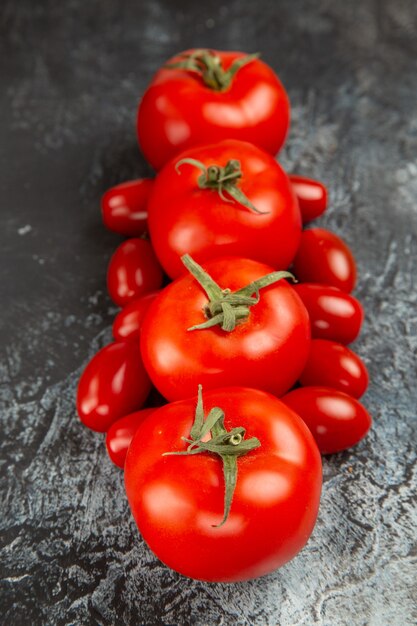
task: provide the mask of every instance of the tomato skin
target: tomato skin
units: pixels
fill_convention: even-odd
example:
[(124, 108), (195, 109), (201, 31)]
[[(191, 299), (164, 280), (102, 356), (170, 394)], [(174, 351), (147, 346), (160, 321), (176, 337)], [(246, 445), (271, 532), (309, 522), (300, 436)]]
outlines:
[(365, 365), (358, 355), (342, 344), (332, 341), (320, 339), (312, 339), (308, 360), (299, 380), (302, 386), (322, 386), (340, 390), (358, 399), (365, 393), (369, 382), (369, 376)]
[(143, 235), (147, 229), (147, 204), (153, 185), (153, 179), (137, 179), (120, 184), (106, 191), (102, 197), (101, 204), (102, 218), (105, 225), (108, 229), (120, 234), (131, 237)]
[(340, 391), (324, 387), (303, 387), (290, 392), (280, 399), (302, 418), (310, 430), (322, 454), (329, 454), (341, 451), (355, 445), (366, 435), (372, 424), (372, 420), (369, 414), (360, 402), (351, 396)]
[(259, 437), (261, 446), (238, 459), (237, 483), (229, 516), (225, 524), (216, 528), (223, 516), (223, 474), (221, 460), (210, 454), (198, 454), (190, 456), (161, 456), (166, 452), (185, 449), (186, 445), (180, 438), (189, 436), (196, 404), (196, 397), (167, 405), (156, 411), (140, 424), (128, 451), (125, 467), (125, 485), (130, 507), (142, 536), (157, 557), (170, 567), (186, 576), (202, 580), (231, 582), (253, 578), (269, 573), (291, 559), (306, 543), (312, 531), (317, 516), (321, 487), (321, 459), (313, 439), (302, 421), (278, 399), (259, 390), (240, 388), (224, 388), (203, 393), (205, 414), (215, 405), (225, 410), (225, 427), (241, 426), (247, 429), (246, 438)]
[(160, 290), (154, 291), (134, 300), (125, 306), (116, 316), (113, 323), (112, 331), (114, 339), (121, 341), (133, 339), (138, 339), (144, 317), (150, 305), (158, 294)]
[(109, 457), (115, 465), (122, 469), (124, 468), (126, 456), (129, 446), (138, 427), (141, 422), (157, 408), (147, 408), (135, 412), (121, 418), (112, 424), (106, 434), (106, 446)]
[[(284, 143), (289, 126), (290, 110), (288, 97), (283, 86), (271, 68), (258, 59), (241, 68), (237, 73), (230, 87), (225, 91), (216, 91), (206, 86), (197, 74), (180, 69), (169, 69), (162, 67), (153, 78), (139, 105), (137, 119), (138, 144), (147, 160), (157, 171), (169, 160), (182, 151), (196, 145), (228, 139), (238, 139), (250, 142), (275, 155)], [(224, 69), (229, 68), (233, 61), (246, 55), (239, 52), (224, 52), (214, 51), (220, 58)], [(179, 60), (179, 54), (167, 62), (172, 63)]]
[(144, 239), (136, 238), (131, 238), (121, 244), (116, 250), (110, 260), (107, 273), (107, 285), (109, 294), (115, 304), (123, 307), (138, 298), (150, 292), (160, 288), (163, 280), (163, 273), (150, 243)]
[[(189, 274), (178, 279), (166, 287), (152, 303), (143, 322), (141, 337), (141, 349), (145, 366), (154, 384), (164, 397), (171, 401), (190, 397), (201, 383), (205, 390), (228, 385), (251, 386), (279, 395), (289, 389), (299, 377), (307, 359), (310, 341), (310, 327), (307, 312), (291, 286), (284, 280), (261, 290), (259, 303), (251, 307), (249, 319), (240, 322), (232, 332), (225, 332), (218, 326), (207, 329), (188, 331), (190, 327), (205, 321), (203, 310), (208, 301), (206, 294), (193, 276)], [(203, 267), (222, 288), (229, 288), (234, 291), (271, 272), (271, 267), (247, 259), (227, 257), (205, 263)]]
[(76, 401), (78, 414), (81, 420), (88, 428), (100, 432), (107, 431), (111, 424), (121, 417), (141, 408), (146, 399), (151, 387), (149, 379), (142, 362), (138, 342), (115, 342), (104, 347), (90, 360), (83, 372), (79, 381)]
[[(148, 208), (149, 231), (155, 252), (166, 273), (172, 278), (185, 274), (186, 270), (180, 259), (183, 254), (189, 254), (199, 263), (224, 256), (241, 256), (259, 261), (280, 269), (287, 268), (296, 254), (301, 236), (301, 218), (297, 200), (286, 174), (276, 161), (266, 152), (246, 142), (234, 140), (227, 140), (214, 144), (200, 146), (183, 152), (168, 163), (158, 174)], [(214, 165), (225, 166), (230, 160), (239, 159), (243, 176), (237, 186), (263, 215), (245, 207), (229, 197), (229, 201), (222, 199), (218, 192), (211, 189), (200, 189), (197, 184), (202, 171), (189, 164), (182, 164), (178, 173), (175, 166), (183, 158), (191, 158), (201, 162), (207, 167)]]
[(327, 339), (339, 342), (343, 344), (348, 344), (354, 341), (360, 333), (364, 315), (362, 306), (356, 298), (334, 287), (326, 285), (309, 283), (302, 283), (293, 287), (303, 302), (309, 313), (312, 337), (319, 339)]
[(301, 282), (310, 282), (331, 285), (349, 293), (353, 290), (356, 280), (356, 264), (352, 253), (346, 243), (339, 237), (333, 233), (323, 228), (314, 228), (302, 232), (299, 248), (294, 260), (294, 273)]
[(322, 215), (325, 211), (327, 207), (328, 197), (327, 189), (321, 182), (302, 176), (291, 174), (289, 178), (295, 193), (298, 199), (303, 224), (306, 224)]

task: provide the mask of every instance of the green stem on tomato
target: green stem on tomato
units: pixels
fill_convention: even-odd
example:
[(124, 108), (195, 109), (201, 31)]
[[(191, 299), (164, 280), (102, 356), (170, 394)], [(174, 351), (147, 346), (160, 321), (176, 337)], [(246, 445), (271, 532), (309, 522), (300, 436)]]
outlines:
[[(231, 508), (237, 480), (238, 467), (237, 458), (246, 454), (261, 445), (260, 441), (255, 437), (245, 439), (246, 429), (237, 426), (229, 431), (224, 427), (224, 413), (220, 407), (213, 407), (205, 418), (202, 393), (202, 386), (198, 385), (198, 400), (194, 418), (194, 422), (190, 432), (190, 439), (182, 438), (189, 445), (185, 451), (169, 452), (164, 453), (163, 456), (176, 455), (193, 455), (206, 452), (216, 454), (221, 458), (223, 466), (224, 486), (224, 508), (222, 521), (213, 527), (219, 528), (227, 521)], [(211, 437), (208, 441), (201, 441), (210, 433)]]
[(190, 53), (180, 55), (181, 60), (171, 63), (166, 64), (164, 68), (171, 69), (181, 69), (196, 73), (201, 77), (205, 85), (209, 88), (216, 91), (225, 91), (230, 87), (237, 73), (242, 67), (260, 57), (259, 53), (249, 54), (234, 60), (227, 70), (223, 69), (220, 57), (210, 50), (206, 49), (197, 49)]
[[(225, 166), (213, 165), (207, 167), (201, 162), (192, 158), (184, 158), (177, 162), (175, 168), (180, 175), (180, 168), (184, 163), (199, 168), (202, 172), (197, 181), (200, 189), (209, 189), (217, 191), (222, 200), (226, 202), (231, 202), (234, 200), (238, 203), (258, 214), (266, 214), (267, 212), (260, 211), (253, 205), (237, 184), (243, 175), (240, 162), (235, 159), (229, 160)], [(233, 200), (228, 199), (224, 194), (226, 192)]]
[(207, 321), (189, 328), (188, 331), (206, 329), (218, 325), (226, 332), (230, 332), (234, 330), (238, 322), (246, 320), (250, 313), (250, 307), (258, 303), (260, 298), (259, 291), (263, 288), (275, 283), (284, 278), (289, 278), (295, 282), (295, 277), (288, 271), (279, 271), (270, 273), (252, 282), (248, 285), (234, 292), (229, 289), (222, 289), (212, 278), (190, 255), (186, 254), (181, 257), (183, 264), (203, 288), (210, 301), (204, 306), (204, 311)]

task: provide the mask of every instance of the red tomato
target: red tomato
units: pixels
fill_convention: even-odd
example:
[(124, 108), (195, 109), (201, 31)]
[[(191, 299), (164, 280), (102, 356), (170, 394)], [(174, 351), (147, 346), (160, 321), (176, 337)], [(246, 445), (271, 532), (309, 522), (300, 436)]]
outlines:
[(337, 390), (324, 387), (305, 387), (294, 390), (280, 399), (299, 415), (303, 419), (313, 435), (322, 454), (329, 454), (346, 449), (358, 443), (366, 434), (370, 428), (372, 423), (371, 417), (361, 403), (349, 395)]
[(163, 273), (150, 243), (144, 239), (132, 238), (120, 244), (111, 258), (108, 268), (107, 277), (107, 284), (109, 295), (116, 304), (122, 307), (136, 299), (150, 292), (160, 288), (163, 280)]
[(108, 229), (126, 236), (138, 236), (144, 234), (147, 229), (147, 202), (153, 186), (153, 180), (149, 179), (139, 179), (120, 184), (108, 190), (102, 197), (101, 205), (103, 222)]
[[(301, 220), (298, 203), (287, 176), (271, 155), (248, 143), (235, 140), (226, 140), (219, 143), (194, 148), (184, 152), (174, 159), (158, 174), (148, 207), (149, 232), (156, 255), (169, 276), (174, 279), (186, 271), (180, 259), (183, 254), (189, 254), (199, 263), (218, 257), (231, 255), (254, 259), (277, 268), (287, 268), (297, 252), (301, 234)], [(222, 179), (224, 169), (232, 163), (232, 171), (241, 172), (242, 176), (228, 181), (220, 193), (216, 176), (214, 181), (199, 182), (206, 176), (193, 164), (185, 162), (176, 170), (176, 165), (184, 159), (191, 159), (198, 162), (206, 169), (218, 165), (218, 179)], [(242, 205), (232, 193), (242, 193), (254, 208)]]
[[(142, 99), (138, 110), (137, 127), (139, 144), (146, 159), (157, 170), (178, 153), (192, 146), (229, 139), (238, 139), (250, 142), (275, 155), (284, 143), (289, 126), (290, 107), (286, 91), (276, 75), (268, 65), (255, 58), (240, 68), (228, 84), (230, 69), (247, 56), (239, 52), (224, 52), (200, 50), (200, 55), (189, 61), (196, 71), (168, 66), (186, 61), (185, 55), (199, 52), (194, 50), (182, 53), (172, 59), (157, 72)], [(213, 73), (204, 65), (216, 65)]]
[(310, 351), (307, 363), (300, 377), (300, 382), (302, 386), (323, 386), (340, 390), (356, 398), (360, 398), (366, 390), (368, 385), (369, 379), (366, 367), (358, 355), (342, 344), (333, 341), (318, 339), (313, 339), (311, 343)]
[(123, 469), (124, 467), (127, 451), (134, 435), (140, 423), (149, 415), (157, 409), (155, 408), (146, 408), (123, 417), (112, 424), (106, 434), (106, 446), (108, 454), (112, 462), (117, 466)]
[(294, 191), (298, 199), (303, 225), (317, 218), (324, 213), (327, 207), (327, 189), (321, 182), (308, 178), (297, 175), (288, 175)]
[(143, 319), (150, 305), (158, 294), (160, 291), (154, 291), (134, 300), (125, 306), (116, 316), (114, 320), (112, 330), (115, 340), (138, 339)]
[(229, 515), (223, 525), (225, 481), (220, 457), (212, 453), (164, 456), (165, 452), (186, 451), (187, 445), (182, 438), (189, 438), (196, 405), (195, 398), (169, 404), (156, 411), (140, 424), (128, 451), (125, 467), (125, 485), (130, 506), (141, 535), (159, 559), (183, 575), (202, 580), (231, 582), (253, 578), (269, 573), (295, 556), (308, 540), (317, 516), (321, 487), (321, 459), (313, 439), (302, 421), (279, 400), (259, 390), (240, 388), (226, 388), (204, 392), (203, 397), (205, 414), (214, 407), (220, 407), (225, 413), (224, 425), (228, 431), (233, 427), (246, 428), (246, 439), (258, 437), (260, 446), (237, 458), (237, 479)]
[(345, 292), (350, 293), (354, 287), (356, 280), (356, 266), (354, 258), (349, 248), (341, 238), (325, 229), (319, 228), (303, 231), (299, 248), (294, 260), (294, 273), (301, 282), (310, 282), (330, 285), (338, 288)]
[(310, 318), (312, 336), (315, 338), (335, 340), (343, 344), (348, 344), (355, 340), (359, 334), (364, 316), (362, 307), (358, 300), (352, 296), (332, 286), (309, 283), (303, 283), (293, 287), (302, 300), (308, 311)]
[[(200, 382), (206, 390), (228, 385), (251, 386), (279, 395), (289, 389), (299, 377), (307, 359), (310, 341), (310, 327), (307, 312), (293, 289), (284, 279), (259, 291), (259, 303), (249, 307), (248, 317), (239, 321), (233, 331), (227, 332), (218, 326), (202, 329), (188, 330), (194, 326), (207, 321), (205, 310), (210, 301), (202, 287), (192, 275), (188, 274), (167, 286), (152, 303), (143, 322), (141, 337), (141, 348), (145, 366), (154, 384), (164, 397), (170, 400), (182, 399), (193, 394)], [(205, 263), (204, 268), (221, 288), (235, 291), (271, 272), (272, 268), (252, 260), (229, 257)]]
[(138, 342), (131, 341), (111, 343), (100, 350), (90, 361), (83, 372), (78, 385), (77, 396), (77, 411), (82, 422), (91, 429), (100, 432), (107, 431), (111, 424), (121, 417), (141, 408), (146, 399), (151, 387), (149, 379), (142, 362)]

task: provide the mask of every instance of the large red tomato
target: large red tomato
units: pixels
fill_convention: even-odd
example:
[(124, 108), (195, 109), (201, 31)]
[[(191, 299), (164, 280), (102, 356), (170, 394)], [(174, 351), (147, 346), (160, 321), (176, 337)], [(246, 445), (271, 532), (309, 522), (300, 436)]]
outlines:
[(170, 159), (183, 150), (195, 145), (232, 138), (248, 141), (258, 146), (275, 155), (283, 144), (288, 131), (290, 108), (286, 91), (276, 75), (270, 67), (252, 55), (246, 55), (240, 52), (223, 52), (208, 50), (190, 50), (174, 57), (157, 72), (142, 99), (138, 110), (137, 127), (139, 144), (146, 159), (158, 170)]
[[(206, 291), (192, 274), (181, 277), (166, 287), (152, 303), (144, 319), (141, 334), (141, 350), (146, 369), (155, 385), (166, 399), (175, 400), (190, 397), (201, 382), (205, 390), (229, 385), (250, 386), (281, 395), (293, 385), (305, 365), (310, 345), (310, 327), (307, 311), (292, 287), (284, 279), (260, 289), (258, 302), (255, 285), (241, 295), (233, 293), (272, 272), (272, 268), (251, 260), (231, 257), (205, 263), (204, 268), (215, 282), (207, 287), (213, 296), (209, 298)], [(236, 319), (234, 330), (225, 330), (220, 326), (234, 315)], [(210, 327), (189, 330), (200, 323)], [(209, 326), (217, 321), (221, 324)]]
[[(275, 397), (258, 390), (243, 388), (224, 388), (203, 393), (204, 409), (195, 397), (164, 406), (151, 414), (139, 425), (128, 451), (125, 466), (125, 484), (130, 507), (142, 536), (160, 560), (183, 575), (208, 581), (239, 581), (264, 575), (279, 567), (295, 556), (308, 540), (317, 516), (321, 487), (321, 460), (316, 444), (302, 420)], [(204, 442), (195, 442), (202, 431), (193, 420), (200, 408), (206, 419), (220, 416), (211, 430), (211, 439), (205, 435)], [(224, 437), (217, 453), (203, 451), (213, 443), (213, 436)], [(204, 453), (184, 455), (191, 440), (194, 451), (198, 448)]]
[(77, 392), (77, 411), (82, 422), (92, 430), (104, 432), (119, 418), (141, 408), (147, 397), (151, 387), (149, 379), (143, 365), (137, 341), (111, 343), (100, 350), (90, 361), (83, 372), (79, 381)]
[(189, 254), (199, 263), (225, 255), (242, 256), (266, 263), (276, 268), (287, 268), (296, 254), (301, 234), (301, 219), (297, 199), (288, 177), (271, 155), (249, 143), (235, 140), (226, 140), (221, 142), (189, 149), (170, 161), (157, 176), (148, 204), (148, 224), (153, 247), (160, 262), (169, 276), (175, 278), (184, 273), (185, 269), (179, 258), (184, 254)]

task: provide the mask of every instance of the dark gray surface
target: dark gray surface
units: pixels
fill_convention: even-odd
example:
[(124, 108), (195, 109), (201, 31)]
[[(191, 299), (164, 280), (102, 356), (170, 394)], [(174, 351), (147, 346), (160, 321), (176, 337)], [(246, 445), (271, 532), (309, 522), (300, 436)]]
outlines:
[[(412, 598), (414, 533), (416, 373), (417, 322), (416, 273), (417, 122), (416, 5), (413, 0), (345, 2), (241, 0), (229, 2), (109, 1), (39, 2), (3, 0), (0, 9), (0, 41), (1, 327), (0, 417), (1, 421), (1, 622), (5, 624), (206, 624), (406, 626), (417, 620)], [(107, 339), (114, 310), (105, 292), (105, 265), (119, 239), (100, 226), (99, 196), (110, 185), (149, 171), (137, 151), (134, 130), (135, 105), (155, 69), (172, 53), (192, 46), (259, 51), (280, 74), (292, 101), (293, 121), (288, 143), (280, 158), (284, 167), (324, 180), (330, 188), (330, 208), (320, 223), (344, 237), (353, 249), (359, 268), (358, 296), (366, 308), (366, 323), (356, 348), (369, 367), (373, 383), (364, 400), (375, 421), (373, 431), (356, 449), (325, 459), (323, 496), (318, 524), (305, 550), (286, 567), (260, 580), (234, 585), (210, 585), (184, 579), (160, 565), (139, 538), (125, 501), (122, 474), (108, 461), (101, 437), (82, 427), (74, 412), (74, 391), (82, 365)]]

